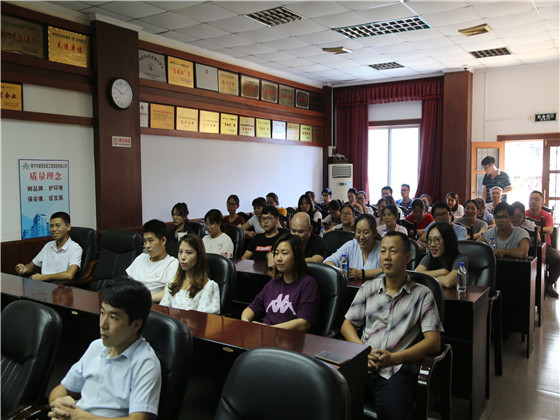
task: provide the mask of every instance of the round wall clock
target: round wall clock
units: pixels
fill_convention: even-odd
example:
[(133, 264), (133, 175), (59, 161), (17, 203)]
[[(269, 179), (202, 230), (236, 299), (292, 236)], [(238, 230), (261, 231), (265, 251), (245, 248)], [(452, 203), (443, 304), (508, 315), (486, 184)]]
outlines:
[(117, 78), (112, 81), (109, 86), (109, 96), (112, 104), (118, 109), (123, 110), (129, 108), (132, 103), (134, 96), (133, 90), (131, 85), (126, 79), (122, 78)]

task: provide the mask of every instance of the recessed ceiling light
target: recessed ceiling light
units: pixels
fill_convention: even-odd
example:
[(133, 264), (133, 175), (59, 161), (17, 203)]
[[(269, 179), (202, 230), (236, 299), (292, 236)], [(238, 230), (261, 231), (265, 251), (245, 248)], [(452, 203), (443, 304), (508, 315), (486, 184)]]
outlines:
[(406, 32), (430, 28), (430, 26), (417, 16), (412, 17), (382, 22), (374, 22), (367, 24), (355, 26), (338, 28), (333, 28), (333, 30), (342, 34), (352, 39), (358, 38), (375, 36), (387, 34)]
[(373, 64), (369, 66), (377, 70), (386, 70), (390, 69), (403, 68), (404, 66), (396, 62), (386, 62), (388, 63), (383, 63)]
[(500, 56), (506, 55), (510, 55), (511, 53), (507, 48), (503, 47), (501, 48), (491, 49), (475, 51), (468, 52), (476, 58), (482, 58)]
[(266, 25), (270, 27), (291, 22), (302, 19), (302, 17), (298, 15), (286, 8), (282, 7), (278, 7), (276, 8), (270, 9), (245, 15), (247, 17), (257, 21)]

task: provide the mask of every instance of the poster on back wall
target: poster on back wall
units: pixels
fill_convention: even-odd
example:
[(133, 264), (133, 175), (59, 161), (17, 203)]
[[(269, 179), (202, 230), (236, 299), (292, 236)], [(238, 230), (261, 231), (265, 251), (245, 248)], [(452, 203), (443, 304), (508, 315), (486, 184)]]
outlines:
[(60, 211), (70, 214), (69, 195), (69, 160), (52, 160), (18, 159), (20, 186), (21, 236), (22, 239), (50, 236), (49, 224), (51, 214)]

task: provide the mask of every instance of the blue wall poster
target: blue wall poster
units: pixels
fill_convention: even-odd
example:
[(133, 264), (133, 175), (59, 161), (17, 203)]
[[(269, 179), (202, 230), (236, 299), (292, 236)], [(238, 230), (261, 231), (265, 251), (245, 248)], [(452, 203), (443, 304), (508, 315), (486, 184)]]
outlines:
[(20, 200), (21, 216), (21, 235), (22, 239), (50, 236), (50, 217), (54, 212), (63, 211), (69, 214), (69, 160), (51, 160), (19, 159)]

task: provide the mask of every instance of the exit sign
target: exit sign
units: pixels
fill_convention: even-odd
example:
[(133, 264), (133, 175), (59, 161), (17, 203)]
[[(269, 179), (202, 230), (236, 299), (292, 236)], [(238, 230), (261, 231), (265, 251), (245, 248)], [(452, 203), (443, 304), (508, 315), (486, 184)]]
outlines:
[(539, 122), (556, 121), (556, 113), (545, 113), (541, 114), (535, 114), (535, 122)]

